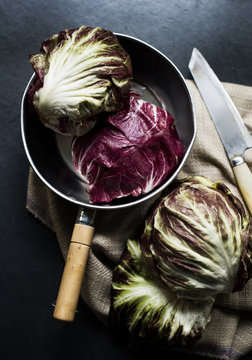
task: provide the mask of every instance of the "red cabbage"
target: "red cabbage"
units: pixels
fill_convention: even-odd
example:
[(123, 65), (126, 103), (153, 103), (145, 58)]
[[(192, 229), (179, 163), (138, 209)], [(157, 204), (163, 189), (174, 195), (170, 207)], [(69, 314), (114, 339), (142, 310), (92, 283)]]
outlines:
[(72, 150), (72, 157), (75, 168), (84, 176), (90, 187), (89, 191), (90, 201), (94, 203), (109, 203), (114, 199), (131, 195), (136, 196), (147, 193), (160, 184), (175, 167), (178, 163), (182, 155), (182, 147), (175, 126), (173, 117), (165, 110), (142, 99), (140, 94), (132, 90), (127, 99), (124, 109), (105, 118), (103, 126), (97, 127), (87, 134), (73, 139)]

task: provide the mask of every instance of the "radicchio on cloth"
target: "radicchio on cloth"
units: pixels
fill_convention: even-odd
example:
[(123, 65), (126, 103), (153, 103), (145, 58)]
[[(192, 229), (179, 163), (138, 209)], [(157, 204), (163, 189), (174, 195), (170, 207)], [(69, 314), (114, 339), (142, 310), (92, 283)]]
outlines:
[(124, 109), (107, 117), (104, 122), (102, 127), (97, 127), (87, 134), (81, 137), (75, 137), (72, 146), (72, 157), (75, 168), (84, 176), (90, 187), (89, 192), (91, 203), (109, 203), (114, 199), (131, 195), (136, 196), (147, 193), (160, 184), (178, 163), (182, 155), (182, 147), (175, 126), (173, 117), (165, 110), (142, 99), (140, 94), (131, 90)]
[(195, 176), (183, 180), (174, 185), (173, 189), (163, 196), (145, 221), (145, 228), (141, 238), (140, 245), (144, 262), (151, 272), (169, 288), (177, 293), (178, 297), (194, 300), (213, 299), (220, 293), (225, 294), (242, 290), (248, 280), (252, 275), (251, 247), (252, 243), (251, 219), (240, 201), (225, 184), (219, 181), (214, 183), (207, 178), (200, 176)]

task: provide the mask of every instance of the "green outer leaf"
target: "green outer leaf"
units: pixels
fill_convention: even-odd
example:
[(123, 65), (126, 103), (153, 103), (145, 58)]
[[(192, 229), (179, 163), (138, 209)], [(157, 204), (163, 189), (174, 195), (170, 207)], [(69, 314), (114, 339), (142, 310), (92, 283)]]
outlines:
[(147, 338), (151, 341), (164, 341), (170, 344), (191, 344), (199, 338), (202, 330), (210, 320), (210, 313), (214, 299), (209, 297), (205, 302), (195, 301), (191, 301), (186, 299), (180, 298), (160, 281), (154, 278), (143, 263), (141, 250), (138, 242), (133, 240), (128, 240), (127, 244), (127, 248), (114, 272), (112, 285), (113, 291), (112, 303), (115, 322), (117, 327), (121, 327), (123, 324), (134, 338)]
[(214, 297), (219, 293), (227, 293), (241, 288), (250, 276), (251, 260), (251, 251), (247, 251), (251, 246), (251, 221), (240, 202), (225, 185), (219, 182), (214, 184), (209, 180), (203, 177), (195, 177), (186, 179), (178, 184), (174, 190), (164, 197), (146, 222), (145, 230), (141, 240), (141, 247), (144, 254), (144, 261), (169, 288), (175, 291), (181, 296), (190, 299), (200, 299)]

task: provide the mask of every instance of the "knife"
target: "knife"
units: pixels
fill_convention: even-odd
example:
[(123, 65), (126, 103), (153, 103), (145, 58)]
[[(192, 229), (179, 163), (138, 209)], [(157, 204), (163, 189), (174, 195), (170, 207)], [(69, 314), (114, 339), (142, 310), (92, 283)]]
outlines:
[(238, 186), (250, 213), (252, 216), (252, 174), (244, 158), (244, 154), (247, 149), (252, 147), (252, 139), (237, 109), (219, 80), (202, 55), (195, 47), (194, 47), (189, 64), (189, 68), (192, 74), (194, 80), (199, 90), (209, 112), (223, 145), (231, 166)]

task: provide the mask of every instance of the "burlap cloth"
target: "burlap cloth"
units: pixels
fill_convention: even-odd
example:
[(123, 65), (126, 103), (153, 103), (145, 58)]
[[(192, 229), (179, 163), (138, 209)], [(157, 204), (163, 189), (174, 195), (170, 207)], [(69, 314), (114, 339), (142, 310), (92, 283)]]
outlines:
[[(153, 200), (135, 207), (121, 210), (99, 211), (96, 217), (96, 229), (86, 271), (81, 295), (87, 305), (91, 308), (101, 321), (106, 323), (110, 306), (110, 297), (112, 270), (119, 259), (127, 239), (136, 237), (142, 230), (146, 212)], [(212, 320), (206, 327), (201, 339), (190, 351), (197, 354), (226, 359), (233, 359), (238, 358), (252, 350), (252, 279), (242, 292), (229, 295), (219, 295), (211, 313)], [(234, 177), (223, 148), (207, 110), (196, 87), (192, 81), (188, 80), (188, 84), (195, 104), (197, 119), (197, 135), (195, 143), (187, 162), (180, 173), (179, 178), (195, 175), (204, 175), (213, 181), (222, 180), (233, 192), (240, 197), (234, 181)], [(31, 169), (28, 182), (27, 209), (55, 232), (60, 248), (65, 259), (68, 247), (77, 211), (76, 206), (60, 198), (47, 188), (39, 179)], [(252, 135), (252, 88), (246, 86), (224, 83), (226, 89), (232, 98)], [(250, 152), (248, 157), (250, 168), (252, 165), (252, 157)]]

